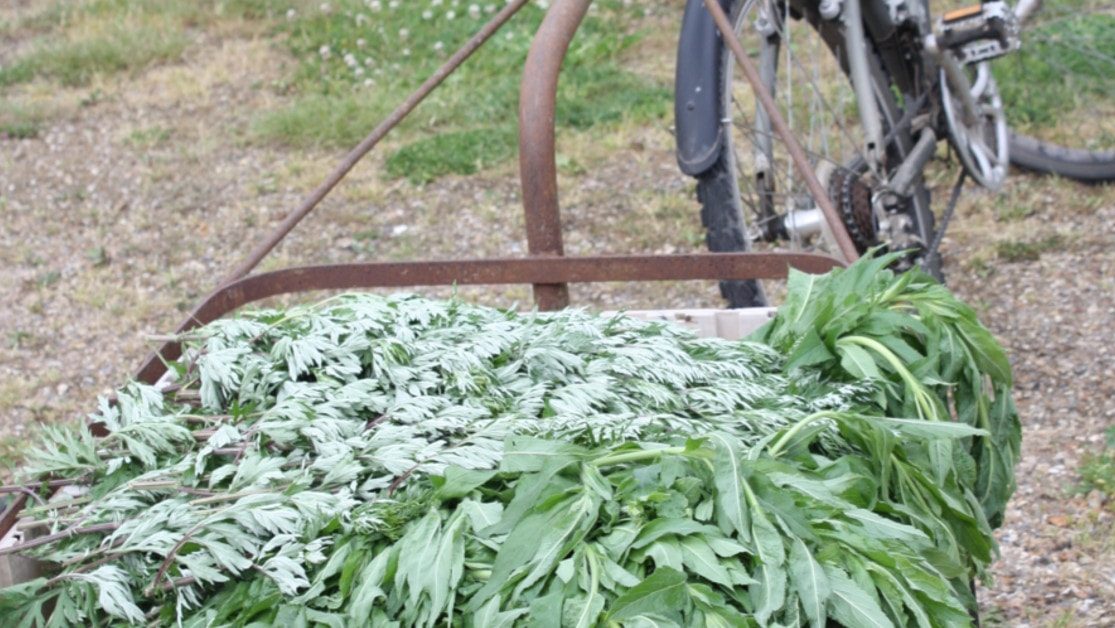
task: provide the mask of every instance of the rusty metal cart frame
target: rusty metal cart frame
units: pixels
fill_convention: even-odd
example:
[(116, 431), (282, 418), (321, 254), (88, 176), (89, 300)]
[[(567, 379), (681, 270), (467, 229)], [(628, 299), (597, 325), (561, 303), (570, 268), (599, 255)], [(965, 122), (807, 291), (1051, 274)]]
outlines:
[[(495, 15), (343, 159), (333, 172), (192, 311), (177, 330), (179, 334), (214, 320), (246, 304), (277, 295), (320, 290), (449, 285), (532, 284), (535, 303), (540, 310), (555, 310), (569, 305), (568, 283), (639, 281), (782, 279), (791, 268), (814, 273), (824, 272), (856, 259), (855, 247), (795, 138), (789, 131), (716, 0), (704, 2), (760, 102), (769, 113), (776, 131), (786, 144), (831, 229), (843, 259), (812, 253), (709, 253), (666, 255), (617, 255), (568, 257), (564, 256), (557, 181), (554, 116), (560, 66), (592, 0), (556, 0), (546, 14), (534, 38), (524, 66), (519, 105), (519, 145), (520, 177), (529, 255), (525, 257), (391, 263), (378, 262), (294, 267), (258, 274), (250, 274), (260, 261), (325, 198), (358, 162), (529, 0), (512, 0)], [(149, 356), (134, 377), (139, 381), (154, 384), (167, 372), (167, 363), (181, 356), (180, 344), (171, 340)], [(29, 497), (27, 487), (0, 517), (0, 538), (10, 533)], [(106, 435), (101, 425), (91, 425), (94, 435)]]

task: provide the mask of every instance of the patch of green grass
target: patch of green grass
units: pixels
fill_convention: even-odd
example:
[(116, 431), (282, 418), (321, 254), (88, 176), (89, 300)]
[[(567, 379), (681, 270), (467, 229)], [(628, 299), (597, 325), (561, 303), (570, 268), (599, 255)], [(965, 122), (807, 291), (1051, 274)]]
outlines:
[[(327, 12), (315, 7), (298, 13), (284, 26), (291, 50), (301, 62), (293, 83), (301, 95), (294, 103), (261, 117), (252, 127), (255, 138), (300, 147), (351, 147), (487, 20), (500, 3), (454, 6), (450, 3), (404, 2), (393, 8), (388, 1), (366, 3), (361, 0), (342, 0), (331, 3)], [(389, 175), (422, 183), (448, 173), (468, 174), (514, 156), (518, 95), (522, 66), (533, 33), (545, 11), (529, 4), (416, 111), (398, 130), (407, 143), (388, 158)], [(655, 119), (667, 114), (671, 103), (669, 87), (620, 68), (620, 55), (638, 39), (638, 15), (617, 1), (603, 0), (585, 21), (563, 66), (556, 123), (562, 127), (580, 129), (622, 121)]]
[(1064, 239), (1059, 235), (1055, 234), (1036, 240), (1007, 240), (996, 243), (996, 253), (998, 258), (1009, 263), (1038, 261), (1043, 253), (1059, 248), (1064, 244)]
[(351, 93), (334, 95), (312, 94), (299, 98), (290, 105), (264, 115), (254, 122), (252, 129), (254, 136), (298, 147), (318, 146), (349, 147), (361, 139), (389, 110), (381, 103), (370, 103), (359, 95)]
[(406, 178), (417, 184), (426, 183), (446, 174), (472, 174), (511, 157), (515, 154), (517, 144), (516, 135), (507, 133), (505, 129), (474, 129), (463, 131), (446, 132), (416, 141), (394, 152), (387, 160), (387, 172), (391, 177)]
[(268, 19), (282, 17), (291, 8), (310, 6), (312, 0), (54, 0), (9, 26), (10, 31), (17, 30), (41, 34), (59, 31), (93, 18), (108, 18), (119, 19), (130, 16), (159, 16), (172, 18), (186, 25), (204, 25), (223, 18)]
[(40, 110), (0, 100), (0, 138), (27, 139), (37, 137), (43, 126), (45, 114)]
[(157, 126), (133, 130), (127, 137), (127, 142), (139, 148), (148, 148), (161, 145), (171, 138), (171, 131), (165, 127)]
[(35, 74), (33, 65), (22, 59), (21, 59), (8, 66), (0, 66), (0, 88), (15, 84), (27, 82), (34, 78)]
[(210, 26), (226, 18), (270, 20), (282, 15), (292, 7), (307, 4), (296, 0), (62, 0), (45, 6), (11, 28), (38, 35), (30, 49), (0, 69), (0, 87), (27, 82), (36, 78), (56, 81), (67, 86), (86, 85), (93, 76), (132, 71), (178, 58), (189, 42), (188, 29)]
[(30, 52), (20, 57), (10, 66), (0, 71), (0, 86), (29, 81), (36, 77), (54, 80), (66, 86), (86, 85), (94, 76), (136, 70), (154, 63), (177, 59), (184, 50), (188, 41), (186, 34), (165, 23), (148, 22), (140, 25), (114, 24), (64, 38), (45, 37), (40, 39)]
[(1045, 127), (1056, 124), (1059, 117), (1087, 100), (1100, 98), (1115, 102), (1115, 14), (1098, 12), (1104, 0), (1047, 0), (1034, 19), (1034, 24), (1024, 32), (1022, 49), (995, 63), (995, 73), (1011, 125), (1025, 129)]
[(1076, 488), (1079, 493), (1087, 493), (1096, 490), (1108, 496), (1115, 495), (1115, 428), (1107, 428), (1105, 435), (1105, 449), (1098, 453), (1089, 453), (1084, 455), (1079, 468), (1080, 482)]
[(1037, 213), (1037, 208), (1033, 205), (1015, 201), (1014, 199), (1008, 199), (995, 207), (995, 216), (998, 221), (1003, 222), (1016, 222), (1029, 217)]

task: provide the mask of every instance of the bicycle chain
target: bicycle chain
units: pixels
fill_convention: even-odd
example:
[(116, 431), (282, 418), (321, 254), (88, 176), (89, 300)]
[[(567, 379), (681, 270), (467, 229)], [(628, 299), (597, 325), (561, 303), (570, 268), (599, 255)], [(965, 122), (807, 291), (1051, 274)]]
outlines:
[(842, 167), (833, 172), (829, 185), (829, 194), (836, 204), (841, 215), (842, 220), (858, 250), (862, 253), (878, 243), (870, 188), (853, 172)]

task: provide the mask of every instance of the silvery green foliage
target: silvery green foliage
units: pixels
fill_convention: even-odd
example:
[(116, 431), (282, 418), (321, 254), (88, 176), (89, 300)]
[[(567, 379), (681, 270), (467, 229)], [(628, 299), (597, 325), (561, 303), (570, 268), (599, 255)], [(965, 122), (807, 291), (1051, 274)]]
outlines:
[[(89, 497), (35, 511), (53, 533), (113, 523), (111, 531), (63, 536), (35, 551), (40, 558), (65, 565), (60, 576), (0, 591), (0, 609), (33, 625), (49, 622), (87, 623), (104, 619), (203, 626), (248, 623), (506, 626), (549, 616), (559, 625), (824, 625), (827, 618), (849, 625), (965, 624), (968, 577), (980, 574), (992, 556), (990, 529), (968, 484), (965, 452), (987, 432), (961, 423), (886, 418), (887, 396), (895, 388), (881, 369), (867, 379), (810, 367), (793, 347), (783, 354), (762, 343), (703, 340), (671, 326), (577, 312), (520, 314), (411, 296), (341, 295), (315, 305), (250, 313), (190, 332), (185, 359), (174, 364), (182, 388), (171, 395), (131, 383), (93, 416), (110, 434), (97, 440), (84, 428), (50, 431), (28, 462), (31, 477), (76, 477), (91, 485)], [(959, 469), (939, 475), (945, 454)]]

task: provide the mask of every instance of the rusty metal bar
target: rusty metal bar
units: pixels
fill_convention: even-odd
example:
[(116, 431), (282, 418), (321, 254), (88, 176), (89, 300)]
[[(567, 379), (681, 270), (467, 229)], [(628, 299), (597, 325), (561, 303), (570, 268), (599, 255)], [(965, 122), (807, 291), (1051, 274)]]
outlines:
[(307, 215), (313, 210), (367, 153), (373, 148), (439, 85), (479, 48), (504, 24), (530, 0), (513, 0), (507, 4), (467, 42), (459, 49), (418, 88), (412, 93), (358, 145), (348, 153), (342, 161), (317, 188), (312, 191), (295, 210), (288, 214), (281, 224), (242, 261), (220, 284), (223, 285), (244, 277)]
[[(532, 256), (551, 257), (564, 255), (558, 194), (555, 150), (555, 114), (557, 89), (561, 66), (569, 46), (592, 0), (560, 0), (549, 9), (534, 38), (524, 66), (519, 105), (519, 149), (521, 185), (529, 252)], [(536, 283), (533, 288), (536, 305), (544, 311), (565, 308), (569, 302), (568, 287), (563, 283)]]
[(19, 517), (19, 513), (23, 510), (28, 500), (28, 494), (22, 493), (13, 498), (9, 506), (0, 515), (0, 536), (5, 535), (17, 521)]
[(843, 222), (817, 177), (803, 149), (785, 122), (770, 93), (763, 84), (757, 71), (743, 49), (735, 32), (723, 10), (716, 0), (704, 0), (704, 4), (716, 23), (722, 37), (727, 44), (756, 96), (767, 113), (776, 133), (784, 142), (796, 168), (800, 171), (811, 194), (824, 215), (843, 257), (849, 263), (858, 259), (859, 254)]
[[(446, 285), (486, 285), (636, 281), (780, 279), (785, 277), (789, 268), (811, 273), (822, 273), (843, 265), (839, 260), (823, 255), (799, 253), (702, 253), (675, 255), (641, 255), (574, 257), (539, 257), (393, 263), (361, 263), (290, 268), (250, 276), (223, 286), (201, 303), (178, 329), (178, 334), (212, 321), (246, 304), (281, 294), (317, 290), (346, 290), (362, 288)], [(182, 350), (177, 343), (169, 342), (149, 357), (136, 375), (137, 380), (153, 384), (166, 372), (165, 362), (179, 358)]]

